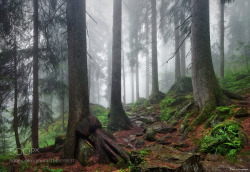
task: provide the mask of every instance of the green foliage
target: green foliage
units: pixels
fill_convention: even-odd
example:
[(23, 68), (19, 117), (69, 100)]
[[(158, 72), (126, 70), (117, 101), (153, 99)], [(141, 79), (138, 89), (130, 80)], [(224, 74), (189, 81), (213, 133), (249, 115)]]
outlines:
[(26, 171), (31, 168), (31, 165), (24, 161), (21, 163), (21, 171)]
[(224, 78), (219, 80), (220, 86), (225, 89), (232, 92), (245, 93), (250, 91), (250, 75), (245, 73), (241, 73), (235, 74), (231, 73), (227, 73), (227, 74)]
[(173, 116), (177, 115), (176, 118), (179, 118), (177, 117), (182, 111), (183, 107), (187, 106), (187, 103), (190, 103), (193, 99), (192, 95), (188, 94), (184, 95), (176, 95), (168, 94), (161, 102), (159, 106), (161, 110), (161, 120), (163, 121), (167, 121)]
[(7, 168), (0, 163), (0, 171), (3, 172), (7, 172)]
[(50, 169), (51, 172), (62, 172), (64, 170), (62, 169), (58, 169), (60, 168), (56, 169)]
[(224, 156), (226, 155), (229, 157), (235, 157), (236, 153), (243, 148), (243, 146), (245, 143), (246, 137), (242, 131), (240, 129), (242, 128), (240, 124), (234, 121), (230, 121), (228, 120), (217, 125), (212, 129), (208, 135), (204, 136), (201, 142), (201, 151), (206, 153), (219, 154)]
[(18, 157), (14, 155), (4, 155), (0, 154), (0, 163), (3, 162), (8, 162), (13, 159), (16, 159)]
[(152, 151), (149, 149), (145, 149), (147, 150), (142, 150), (138, 153), (144, 156), (145, 155), (152, 154)]
[(97, 105), (91, 105), (90, 108), (90, 113), (94, 116), (98, 118), (98, 119), (101, 123), (104, 128), (107, 128), (108, 120), (108, 115), (109, 111), (105, 108), (103, 106)]

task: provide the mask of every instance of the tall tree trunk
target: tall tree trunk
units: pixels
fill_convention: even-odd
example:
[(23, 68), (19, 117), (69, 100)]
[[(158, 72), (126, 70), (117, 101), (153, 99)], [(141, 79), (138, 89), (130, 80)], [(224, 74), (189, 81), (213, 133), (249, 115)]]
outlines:
[(175, 39), (175, 82), (177, 82), (181, 76), (180, 67), (180, 48), (179, 50), (180, 43), (180, 39), (179, 24), (179, 12), (177, 12), (179, 11), (175, 12), (174, 17), (174, 21), (175, 33), (174, 31)]
[[(185, 77), (186, 75), (186, 49), (185, 34), (183, 33), (181, 33), (182, 37), (181, 35), (181, 43), (182, 41), (181, 50), (181, 77)], [(185, 14), (186, 13), (182, 12), (181, 17), (181, 23), (184, 23), (185, 21)]]
[(71, 0), (67, 2), (67, 10), (66, 14), (67, 16), (68, 38), (68, 59), (69, 81), (69, 114), (67, 132), (63, 153), (63, 158), (68, 159), (74, 159), (75, 149), (77, 141), (76, 136), (76, 127), (78, 122), (81, 118), (86, 117), (90, 115), (89, 106), (88, 82), (87, 61), (87, 53), (86, 30), (86, 20), (85, 7), (86, 3), (85, 0)]
[(197, 125), (203, 122), (210, 117), (211, 113), (210, 113), (216, 106), (225, 105), (226, 103), (226, 99), (219, 86), (215, 75), (212, 63), (210, 43), (209, 17), (209, 0), (196, 1), (198, 0), (192, 0), (192, 24), (191, 29), (192, 37), (191, 35), (192, 51), (192, 77), (193, 89), (194, 97), (195, 101), (202, 110), (201, 114), (196, 119), (194, 123)]
[(225, 2), (224, 4), (223, 0), (220, 0), (220, 77), (223, 78), (224, 78), (224, 10)]
[(33, 0), (34, 15), (33, 24), (33, 103), (32, 122), (32, 148), (39, 148), (38, 131), (38, 127), (39, 121), (38, 123), (39, 107), (39, 98), (38, 85), (39, 87), (38, 78), (38, 72), (39, 68), (38, 63), (38, 0)]
[[(97, 80), (97, 103), (99, 106), (100, 102), (100, 78), (98, 73)], [(99, 72), (99, 71), (98, 70), (98, 72)]]
[(158, 66), (157, 49), (157, 19), (156, 4), (156, 0), (151, 0), (152, 16), (152, 21), (151, 19), (152, 25), (152, 89), (151, 98), (153, 98), (159, 94), (159, 90), (158, 75)]
[(131, 67), (131, 95), (132, 99), (131, 100), (133, 104), (134, 102), (134, 73), (132, 65)]
[(110, 163), (112, 159), (112, 161), (118, 162), (118, 160), (123, 159), (128, 160), (129, 156), (117, 143), (115, 139), (104, 131), (100, 122), (96, 117), (90, 115), (89, 106), (88, 84), (87, 63), (86, 31), (86, 0), (72, 0), (67, 2), (67, 11), (68, 43), (69, 84), (69, 115), (67, 133), (64, 145), (64, 148), (62, 156), (63, 159), (69, 159), (80, 158), (80, 148), (79, 144), (81, 139), (88, 140), (91, 145), (91, 147), (95, 148), (95, 155), (88, 161), (92, 161), (94, 163)]
[[(150, 76), (149, 69), (149, 62), (150, 64), (149, 59), (149, 50), (147, 46), (146, 57), (146, 84), (145, 82), (146, 86), (146, 97), (148, 100), (149, 96), (149, 74)], [(145, 26), (146, 30), (146, 41), (148, 44), (150, 40), (149, 39), (149, 17), (146, 17), (145, 25), (147, 26)], [(148, 15), (149, 13), (149, 8), (147, 11), (147, 16), (150, 16)]]
[(112, 59), (112, 77), (111, 98), (111, 106), (109, 124), (109, 128), (113, 130), (124, 129), (128, 129), (132, 126), (131, 125), (130, 121), (123, 109), (121, 101), (121, 47), (122, 49), (121, 44), (122, 24), (122, 0), (114, 0), (113, 3), (113, 34), (113, 38)]
[[(65, 121), (64, 117), (65, 109), (65, 96), (62, 92), (61, 99), (61, 109), (62, 123), (62, 130), (64, 133), (65, 129)], [(64, 71), (65, 70), (61, 69), (61, 82), (64, 83)]]
[(21, 149), (21, 146), (19, 138), (18, 129), (18, 118), (17, 120), (18, 114), (18, 86), (17, 79), (18, 81), (17, 70), (18, 63), (17, 60), (17, 51), (16, 40), (15, 42), (13, 55), (14, 59), (14, 78), (15, 76), (14, 83), (14, 110), (13, 114), (14, 118), (14, 126), (13, 124), (15, 135), (16, 145), (18, 152), (18, 153), (20, 160), (25, 160), (24, 156)]
[(123, 103), (126, 104), (126, 85), (125, 70), (125, 62), (124, 49), (123, 51), (123, 59), (122, 57), (123, 61), (122, 65), (123, 75)]
[(139, 99), (139, 66), (138, 51), (138, 47), (137, 49), (138, 45), (138, 29), (137, 31), (136, 37), (135, 40), (136, 51), (135, 49), (136, 52), (135, 53), (136, 63), (135, 68), (136, 66), (136, 101), (140, 100)]

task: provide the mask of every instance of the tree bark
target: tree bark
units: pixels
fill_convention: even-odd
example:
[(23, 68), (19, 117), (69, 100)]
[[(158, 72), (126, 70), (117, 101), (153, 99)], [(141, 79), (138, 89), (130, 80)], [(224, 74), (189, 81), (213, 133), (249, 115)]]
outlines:
[(202, 111), (198, 118), (195, 120), (195, 124), (199, 124), (203, 122), (210, 117), (211, 112), (216, 106), (225, 105), (226, 103), (226, 99), (221, 89), (218, 84), (214, 71), (212, 63), (210, 43), (209, 12), (209, 0), (204, 0), (200, 1), (192, 0), (192, 24), (191, 29), (192, 37), (191, 35), (192, 51), (192, 80), (194, 97), (195, 101), (198, 105)]
[(123, 52), (123, 59), (122, 57), (123, 61), (122, 65), (123, 75), (123, 103), (126, 104), (126, 85), (125, 70), (125, 61), (124, 50)]
[[(87, 63), (86, 30), (86, 0), (72, 0), (67, 2), (67, 11), (68, 43), (68, 55), (69, 77), (69, 115), (67, 133), (65, 141), (64, 146), (62, 157), (64, 159), (74, 159), (79, 153), (76, 147), (79, 145), (80, 139), (84, 139), (90, 141), (90, 143), (95, 150), (95, 155), (89, 160), (95, 163), (108, 163), (112, 161), (118, 162), (117, 161), (122, 158), (126, 160), (129, 158), (127, 153), (118, 145), (116, 141), (111, 134), (107, 134), (102, 128), (100, 121), (95, 117), (90, 114), (89, 106), (88, 83)], [(120, 69), (120, 75), (121, 73), (121, 67)], [(121, 105), (121, 99), (120, 102)]]
[(87, 53), (86, 30), (86, 17), (85, 10), (86, 4), (85, 0), (71, 0), (67, 2), (67, 10), (66, 14), (67, 16), (68, 38), (68, 59), (69, 81), (69, 114), (67, 132), (63, 153), (63, 158), (68, 159), (74, 159), (75, 148), (76, 144), (76, 126), (78, 122), (81, 118), (86, 117), (90, 115), (89, 106), (88, 82), (87, 61)]
[(174, 31), (175, 39), (175, 82), (176, 82), (180, 79), (181, 75), (180, 66), (180, 48), (179, 50), (180, 43), (180, 39), (179, 24), (179, 12), (177, 12), (179, 11), (175, 12), (174, 17), (174, 21), (175, 33)]
[(39, 64), (38, 57), (38, 0), (33, 0), (34, 15), (33, 22), (33, 64), (33, 102), (32, 121), (32, 148), (39, 148), (38, 132), (38, 128), (39, 122), (38, 123), (39, 107), (39, 98), (38, 85), (39, 87), (38, 79), (38, 75), (39, 67), (38, 62)]
[(136, 32), (135, 44), (136, 48), (135, 52), (136, 50), (135, 54), (136, 62), (135, 68), (136, 66), (136, 101), (140, 100), (139, 99), (139, 67), (138, 52), (138, 47), (137, 49), (138, 45), (138, 28)]
[(18, 81), (17, 70), (18, 63), (17, 60), (17, 51), (16, 40), (15, 42), (13, 55), (14, 59), (14, 78), (15, 76), (14, 83), (14, 110), (13, 114), (14, 118), (14, 126), (13, 124), (14, 129), (16, 144), (16, 148), (17, 146), (18, 153), (20, 160), (25, 160), (25, 158), (22, 152), (21, 148), (20, 139), (19, 141), (18, 126), (18, 86), (17, 79)]
[[(145, 82), (146, 86), (146, 97), (148, 100), (149, 96), (149, 74), (150, 76), (149, 69), (149, 62), (150, 64), (149, 59), (149, 50), (147, 46), (146, 59), (146, 84)], [(150, 41), (149, 38), (149, 17), (146, 17), (145, 25), (146, 31), (146, 42), (148, 43)], [(149, 16), (148, 13), (149, 13), (149, 9), (147, 9), (147, 16)]]
[(131, 66), (131, 95), (132, 99), (131, 100), (133, 104), (134, 102), (134, 75), (133, 66)]
[(112, 59), (112, 77), (111, 98), (111, 102), (110, 117), (108, 127), (112, 130), (127, 129), (125, 130), (130, 129), (131, 125), (130, 121), (125, 112), (122, 105), (121, 100), (121, 44), (122, 22), (122, 0), (114, 0), (113, 9), (113, 38)]
[(224, 4), (223, 0), (220, 0), (220, 77), (223, 78), (224, 78), (224, 10), (225, 2)]
[[(62, 130), (64, 133), (65, 129), (65, 122), (63, 121), (65, 121), (64, 117), (65, 109), (65, 95), (63, 95), (65, 94), (61, 95), (61, 109), (62, 123)], [(61, 69), (61, 80), (63, 84), (64, 82), (64, 71), (65, 70)]]
[(158, 73), (158, 67), (157, 50), (157, 19), (156, 4), (156, 0), (151, 0), (152, 16), (152, 49), (152, 91), (151, 96), (152, 98), (158, 95), (159, 93)]
[[(182, 41), (181, 50), (181, 77), (185, 77), (186, 75), (186, 47), (185, 34), (183, 33), (181, 33), (182, 37), (181, 35), (181, 43)], [(181, 23), (184, 23), (185, 21), (185, 14), (183, 11), (181, 14)]]

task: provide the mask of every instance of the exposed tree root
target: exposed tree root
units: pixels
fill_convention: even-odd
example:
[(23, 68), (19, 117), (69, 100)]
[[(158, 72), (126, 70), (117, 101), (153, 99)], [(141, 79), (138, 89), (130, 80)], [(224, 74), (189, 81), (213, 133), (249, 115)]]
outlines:
[(121, 159), (128, 160), (129, 156), (126, 151), (125, 151), (118, 145), (117, 141), (113, 135), (102, 129), (102, 127), (100, 121), (95, 117), (91, 115), (87, 117), (82, 119), (79, 123), (77, 127), (77, 133), (78, 136), (88, 140), (92, 145), (95, 149), (95, 153), (93, 157), (88, 161), (91, 163), (102, 163), (107, 164), (111, 162), (117, 162)]
[(245, 98), (237, 94), (231, 92), (227, 90), (222, 89), (223, 92), (228, 98), (233, 99), (240, 100), (244, 100)]

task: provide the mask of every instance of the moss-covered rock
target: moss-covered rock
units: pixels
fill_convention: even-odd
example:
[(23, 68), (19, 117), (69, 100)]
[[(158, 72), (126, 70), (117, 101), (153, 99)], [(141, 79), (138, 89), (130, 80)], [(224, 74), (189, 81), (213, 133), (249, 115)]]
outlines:
[(87, 140), (85, 140), (81, 138), (80, 137), (79, 144), (76, 149), (76, 157), (80, 163), (84, 166), (87, 166), (88, 164), (89, 159), (93, 156), (95, 151), (94, 150), (90, 145)]
[(169, 92), (182, 93), (191, 93), (193, 90), (192, 83), (192, 79), (189, 77), (183, 77), (170, 88)]
[(152, 127), (148, 127), (150, 128), (147, 128), (145, 135), (143, 137), (144, 140), (151, 141), (155, 141), (155, 137), (156, 133)]

